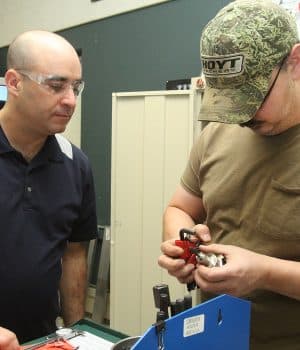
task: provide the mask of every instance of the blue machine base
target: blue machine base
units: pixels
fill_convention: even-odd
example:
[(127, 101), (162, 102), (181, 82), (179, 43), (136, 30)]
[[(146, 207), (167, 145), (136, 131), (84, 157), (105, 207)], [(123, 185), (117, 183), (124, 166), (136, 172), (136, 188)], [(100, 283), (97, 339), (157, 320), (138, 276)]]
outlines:
[[(249, 350), (250, 316), (250, 302), (237, 298), (226, 295), (222, 295), (187, 310), (164, 321), (164, 328), (161, 334), (162, 345), (164, 350), (202, 349), (217, 350)], [(154, 324), (145, 333), (137, 343), (132, 348), (132, 350), (155, 350), (159, 349), (158, 334)]]

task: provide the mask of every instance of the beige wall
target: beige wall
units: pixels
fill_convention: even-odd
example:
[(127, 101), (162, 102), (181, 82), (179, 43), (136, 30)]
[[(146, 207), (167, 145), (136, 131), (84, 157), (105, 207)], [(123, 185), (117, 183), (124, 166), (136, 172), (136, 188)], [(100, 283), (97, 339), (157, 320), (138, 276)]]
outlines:
[(75, 110), (71, 120), (70, 121), (63, 135), (64, 136), (71, 142), (75, 145), (80, 148), (81, 146), (81, 97), (80, 95), (77, 99), (76, 109)]
[(24, 31), (34, 29), (40, 29), (52, 31), (57, 31), (92, 21), (108, 17), (140, 8), (149, 6), (160, 3), (166, 2), (171, 0), (102, 0), (95, 2), (87, 0), (1, 0), (0, 11), (1, 24), (0, 37), (0, 47), (8, 45), (15, 36)]

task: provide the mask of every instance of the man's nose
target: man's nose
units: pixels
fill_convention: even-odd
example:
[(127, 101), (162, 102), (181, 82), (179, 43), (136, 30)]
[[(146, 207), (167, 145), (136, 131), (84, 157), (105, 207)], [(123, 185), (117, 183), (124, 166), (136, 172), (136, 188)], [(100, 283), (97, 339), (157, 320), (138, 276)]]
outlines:
[(64, 93), (61, 100), (63, 104), (66, 104), (70, 106), (75, 107), (76, 105), (77, 100), (77, 96), (74, 92), (73, 87), (70, 85), (64, 92)]

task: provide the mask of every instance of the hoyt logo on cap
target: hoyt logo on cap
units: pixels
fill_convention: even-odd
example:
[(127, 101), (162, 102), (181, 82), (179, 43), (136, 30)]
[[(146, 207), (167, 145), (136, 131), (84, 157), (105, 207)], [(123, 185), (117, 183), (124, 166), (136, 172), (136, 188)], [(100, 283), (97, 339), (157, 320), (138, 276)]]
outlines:
[(217, 77), (221, 75), (226, 75), (233, 76), (242, 74), (244, 70), (244, 54), (238, 54), (236, 55), (227, 55), (214, 57), (208, 56), (203, 55), (202, 57), (203, 73), (208, 77)]

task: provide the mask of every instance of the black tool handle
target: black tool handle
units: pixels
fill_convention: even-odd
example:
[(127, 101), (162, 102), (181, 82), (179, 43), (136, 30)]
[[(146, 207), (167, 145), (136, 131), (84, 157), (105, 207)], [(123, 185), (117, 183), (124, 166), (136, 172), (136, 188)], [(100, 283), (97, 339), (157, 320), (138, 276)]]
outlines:
[[(155, 307), (159, 309), (161, 309), (161, 303), (163, 302), (164, 304), (167, 303), (169, 307), (170, 301), (170, 299), (169, 288), (167, 284), (158, 284), (153, 287), (153, 292)], [(164, 298), (166, 297), (161, 298), (161, 295), (167, 295), (167, 302)]]
[(184, 298), (184, 309), (186, 310), (192, 307), (192, 295), (185, 295)]

